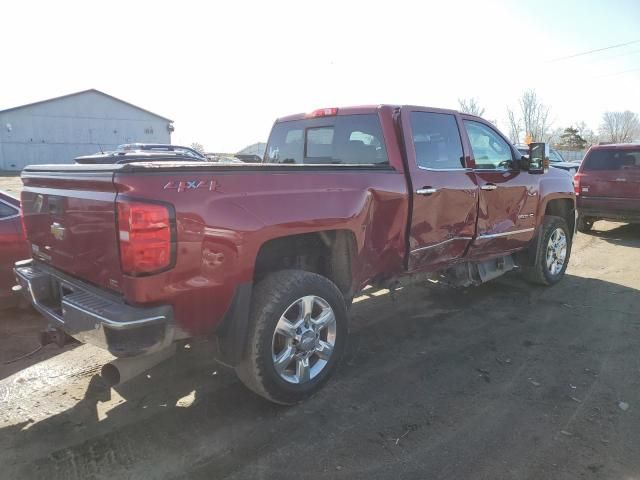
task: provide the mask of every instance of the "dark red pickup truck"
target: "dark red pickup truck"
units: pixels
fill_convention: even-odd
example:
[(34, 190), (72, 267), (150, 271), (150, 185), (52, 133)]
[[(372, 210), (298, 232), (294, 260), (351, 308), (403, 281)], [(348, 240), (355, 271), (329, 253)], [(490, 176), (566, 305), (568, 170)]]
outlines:
[(348, 305), (367, 284), (390, 288), (431, 277), (456, 285), (480, 284), (518, 266), (535, 282), (550, 285), (561, 279), (568, 264), (575, 223), (575, 197), (571, 178), (565, 171), (544, 169), (544, 157), (532, 151), (526, 160), (490, 122), (454, 111), (419, 107), (382, 105), (323, 110), (279, 119), (273, 126), (263, 164), (230, 164), (152, 162), (117, 165), (55, 165), (27, 167), (23, 173), (22, 209), (34, 260), (16, 267), (17, 279), (36, 308), (54, 325), (79, 340), (103, 347), (119, 357), (146, 358), (189, 336), (214, 334), (220, 361), (234, 367), (247, 386), (274, 402), (294, 403), (310, 395), (330, 377), (346, 345)]

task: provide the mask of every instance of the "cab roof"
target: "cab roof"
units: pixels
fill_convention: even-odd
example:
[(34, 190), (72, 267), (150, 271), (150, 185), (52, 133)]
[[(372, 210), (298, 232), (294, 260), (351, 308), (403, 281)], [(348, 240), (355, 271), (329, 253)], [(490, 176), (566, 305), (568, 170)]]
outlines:
[[(373, 104), (369, 105), (363, 105), (339, 107), (333, 107), (320, 109), (309, 112), (293, 114), (278, 118), (276, 121), (279, 122), (301, 120), (313, 118), (315, 113), (324, 110), (337, 110), (336, 114), (325, 116), (344, 115), (368, 114), (375, 113), (384, 108), (397, 109), (422, 109), (426, 108), (436, 110), (443, 113), (448, 113), (455, 114), (462, 113), (455, 110), (424, 106), (388, 104)], [(466, 116), (473, 117), (473, 115), (467, 114), (462, 114)]]

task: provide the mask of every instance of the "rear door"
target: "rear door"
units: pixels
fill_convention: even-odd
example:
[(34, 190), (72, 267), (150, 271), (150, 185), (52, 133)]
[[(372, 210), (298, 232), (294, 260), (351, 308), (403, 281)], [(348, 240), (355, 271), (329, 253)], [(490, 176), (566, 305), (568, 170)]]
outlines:
[(475, 233), (478, 199), (478, 189), (473, 172), (468, 166), (461, 138), (459, 118), (451, 112), (443, 110), (418, 108), (402, 110), (402, 124), (412, 186), (412, 209), (409, 242), (409, 271), (433, 271), (454, 263), (464, 255)]
[(463, 122), (475, 165), (474, 170), (479, 185), (480, 193), (477, 229), (477, 237), (472, 246), (469, 253), (470, 258), (485, 258), (520, 248), (527, 244), (533, 237), (535, 228), (535, 216), (538, 200), (540, 177), (515, 168), (515, 153), (506, 139), (489, 123), (476, 118), (465, 118)]

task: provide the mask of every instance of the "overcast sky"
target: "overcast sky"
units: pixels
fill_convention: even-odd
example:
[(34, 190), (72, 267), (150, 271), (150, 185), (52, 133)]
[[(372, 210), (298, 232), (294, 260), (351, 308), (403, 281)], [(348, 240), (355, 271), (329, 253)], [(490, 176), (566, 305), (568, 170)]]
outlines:
[[(486, 113), (507, 134), (506, 105), (514, 105), (524, 89), (533, 87), (544, 102), (551, 106), (554, 128), (585, 120), (595, 130), (604, 110), (640, 110), (640, 0), (577, 1), (398, 1), (219, 1), (54, 1), (4, 0), (0, 17), (0, 109), (93, 87), (175, 120), (174, 143), (200, 142), (210, 151), (236, 151), (253, 142), (265, 140), (275, 117), (322, 107), (361, 104), (399, 103), (457, 108), (457, 98), (477, 96)], [(562, 60), (554, 59), (629, 42), (636, 43)]]

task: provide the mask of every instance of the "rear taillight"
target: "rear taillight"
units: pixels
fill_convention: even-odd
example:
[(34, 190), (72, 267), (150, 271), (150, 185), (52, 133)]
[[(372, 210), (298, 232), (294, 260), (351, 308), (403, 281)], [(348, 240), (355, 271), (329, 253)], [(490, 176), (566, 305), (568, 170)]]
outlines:
[(581, 178), (582, 174), (580, 173), (576, 173), (573, 179), (574, 191), (576, 195), (580, 195), (581, 182)]
[(172, 213), (168, 206), (154, 203), (134, 202), (117, 202), (118, 226), (121, 268), (124, 274), (136, 276), (157, 273), (172, 266), (175, 259), (175, 250), (174, 225)]

